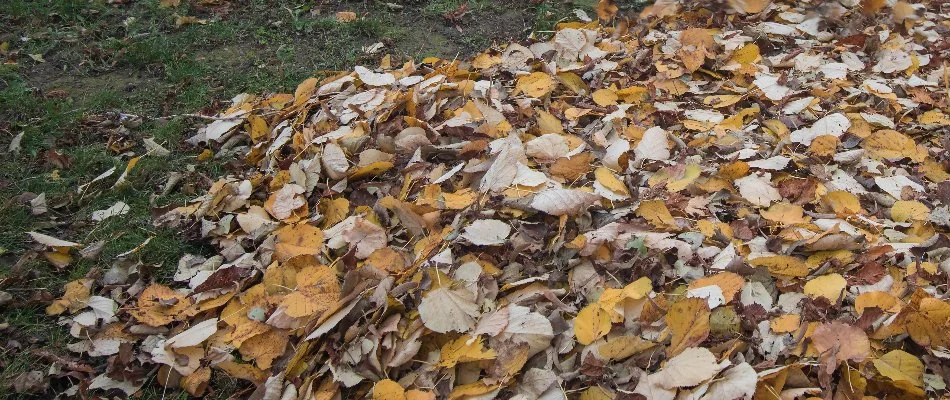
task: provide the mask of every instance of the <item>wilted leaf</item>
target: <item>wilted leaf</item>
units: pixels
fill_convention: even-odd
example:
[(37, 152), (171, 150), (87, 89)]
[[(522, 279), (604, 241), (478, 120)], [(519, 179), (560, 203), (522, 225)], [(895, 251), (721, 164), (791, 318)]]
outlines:
[(474, 327), (476, 321), (476, 317), (480, 314), (471, 292), (467, 290), (441, 287), (430, 292), (424, 297), (418, 307), (420, 317), (427, 328), (437, 332), (443, 333), (451, 331), (466, 332)]
[(574, 189), (549, 189), (535, 195), (531, 203), (531, 207), (543, 212), (556, 216), (567, 215), (575, 215), (583, 212), (591, 205), (601, 198), (599, 195), (592, 193)]
[(597, 304), (590, 304), (579, 311), (573, 322), (575, 335), (579, 343), (586, 345), (607, 334), (611, 327), (611, 320), (610, 315)]
[(873, 364), (879, 373), (895, 382), (901, 382), (910, 384), (917, 387), (923, 387), (923, 382), (924, 365), (918, 358), (902, 350), (893, 350), (877, 359), (873, 360)]
[(470, 225), (466, 226), (461, 235), (461, 237), (476, 245), (488, 246), (493, 245), (499, 245), (505, 243), (511, 231), (511, 227), (500, 220), (487, 219), (489, 220), (479, 220), (473, 221)]
[(672, 333), (671, 345), (667, 350), (667, 355), (675, 355), (681, 353), (687, 348), (697, 345), (705, 340), (709, 334), (710, 328), (710, 311), (706, 301), (698, 298), (687, 298), (672, 304), (665, 318), (668, 326)]

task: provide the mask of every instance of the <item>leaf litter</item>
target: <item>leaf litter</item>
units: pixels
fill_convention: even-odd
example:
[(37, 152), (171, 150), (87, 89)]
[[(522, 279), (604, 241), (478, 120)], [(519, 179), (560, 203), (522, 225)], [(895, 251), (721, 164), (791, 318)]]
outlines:
[[(470, 61), (430, 59), (394, 66), (388, 56), (377, 69), (359, 65), (353, 72), (301, 83), (294, 94), (242, 95), (188, 141), (206, 149), (203, 158), (236, 159), (243, 167), (211, 185), (207, 193), (156, 218), (154, 224), (196, 234), (219, 250), (213, 257), (185, 255), (171, 280), (155, 281), (126, 252), (107, 273), (70, 282), (46, 310), (70, 329), (72, 352), (109, 361), (64, 393), (108, 391), (133, 395), (151, 381), (198, 396), (208, 393), (214, 374), (250, 382), (242, 397), (258, 399), (330, 399), (645, 398), (650, 399), (933, 398), (947, 395), (950, 322), (948, 295), (950, 209), (947, 32), (948, 9), (943, 2), (830, 1), (826, 2), (729, 1), (730, 8), (667, 0), (648, 6), (639, 16), (617, 17), (618, 6), (607, 0), (597, 6), (598, 21), (560, 23), (550, 40), (532, 40), (484, 50)], [(64, 269), (82, 245), (31, 231), (51, 262)], [(96, 221), (128, 211), (120, 202), (95, 214)], [(24, 391), (42, 390), (42, 377), (26, 376)], [(121, 185), (138, 158), (133, 158), (115, 185)]]

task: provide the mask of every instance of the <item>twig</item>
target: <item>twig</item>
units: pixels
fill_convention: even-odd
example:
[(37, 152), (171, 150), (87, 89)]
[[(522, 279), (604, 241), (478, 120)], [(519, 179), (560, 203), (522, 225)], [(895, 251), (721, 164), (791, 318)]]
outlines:
[(171, 119), (179, 117), (194, 118), (216, 121), (219, 120), (231, 120), (243, 118), (247, 114), (243, 114), (236, 116), (223, 117), (211, 116), (207, 116), (199, 114), (185, 113), (187, 114), (176, 114), (158, 118), (152, 117), (146, 117), (152, 119)]

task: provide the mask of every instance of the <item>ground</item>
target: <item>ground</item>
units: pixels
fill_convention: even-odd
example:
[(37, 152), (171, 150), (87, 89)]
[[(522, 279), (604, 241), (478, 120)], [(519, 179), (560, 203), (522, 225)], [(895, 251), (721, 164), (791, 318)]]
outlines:
[[(175, 269), (173, 263), (184, 253), (205, 253), (210, 250), (178, 232), (152, 228), (153, 211), (181, 204), (230, 168), (227, 163), (199, 161), (200, 150), (185, 146), (181, 141), (205, 121), (181, 114), (209, 113), (239, 93), (291, 92), (301, 80), (361, 64), (373, 64), (387, 52), (396, 60), (434, 56), (446, 58), (465, 57), (494, 43), (545, 31), (580, 7), (593, 15), (591, 0), (581, 2), (458, 0), (371, 2), (294, 1), (290, 0), (181, 1), (178, 7), (162, 7), (158, 0), (133, 1), (8, 0), (0, 17), (0, 149), (3, 153), (0, 170), (0, 290), (13, 296), (0, 305), (0, 383), (29, 370), (44, 370), (57, 356), (70, 357), (63, 347), (71, 338), (43, 311), (51, 299), (61, 296), (64, 282), (108, 269), (110, 260), (150, 239), (137, 253), (158, 280)], [(83, 243), (105, 242), (101, 254), (57, 269), (37, 254), (28, 236), (29, 230)], [(142, 154), (142, 138), (152, 138), (172, 152), (167, 158), (147, 157), (129, 174), (127, 186), (109, 188), (118, 174), (81, 192), (78, 188), (114, 166), (121, 173), (133, 156)], [(127, 214), (92, 225), (90, 214), (118, 202), (126, 202), (132, 210)], [(170, 193), (161, 193), (167, 178), (175, 173), (186, 173), (186, 183)], [(44, 193), (49, 211), (33, 216), (29, 200)], [(234, 384), (216, 381), (210, 398), (226, 397)], [(334, 17), (339, 10), (357, 13), (356, 21), (341, 23)], [(152, 387), (143, 398), (174, 398), (182, 393), (163, 393)], [(366, 54), (364, 47), (380, 42), (387, 46), (378, 54)], [(179, 17), (194, 17), (204, 22), (176, 26)], [(1, 398), (16, 396), (11, 387), (0, 384)], [(18, 137), (18, 149), (7, 151)]]

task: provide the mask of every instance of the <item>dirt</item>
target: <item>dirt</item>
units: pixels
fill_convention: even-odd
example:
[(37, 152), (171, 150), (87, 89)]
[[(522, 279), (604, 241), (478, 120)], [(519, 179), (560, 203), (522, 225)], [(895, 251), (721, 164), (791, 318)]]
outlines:
[(461, 18), (459, 24), (453, 24), (443, 18), (426, 17), (415, 20), (402, 20), (407, 33), (403, 39), (395, 44), (397, 54), (416, 54), (446, 58), (466, 58), (494, 43), (503, 43), (526, 36), (531, 26), (531, 16), (522, 10), (510, 9), (499, 12), (494, 10), (474, 12)]

